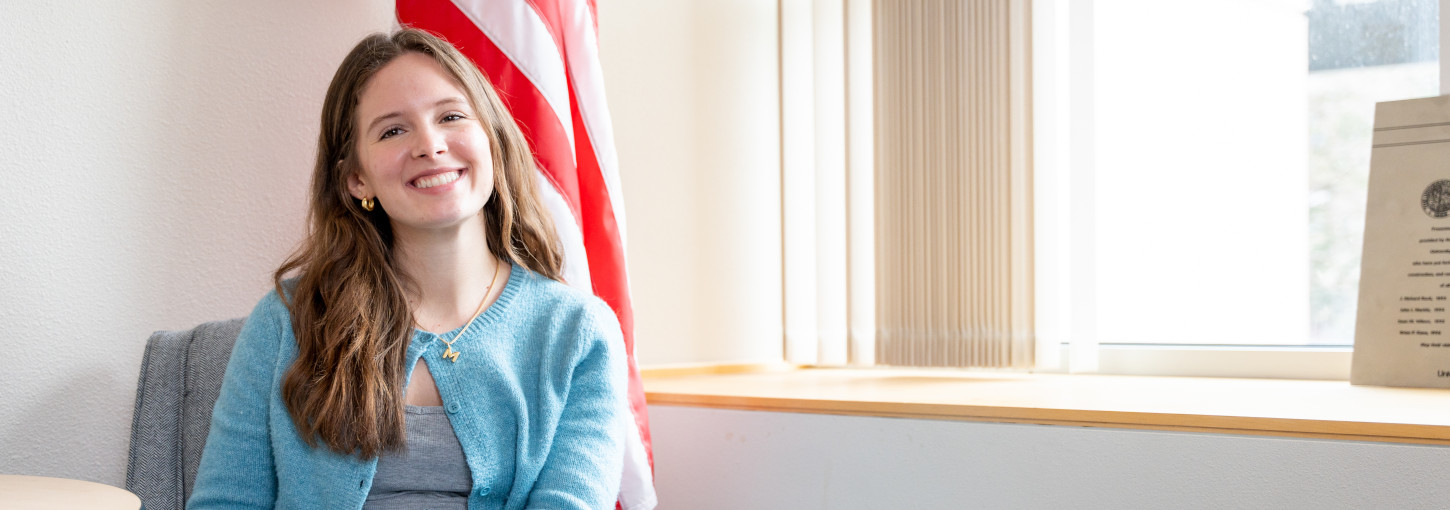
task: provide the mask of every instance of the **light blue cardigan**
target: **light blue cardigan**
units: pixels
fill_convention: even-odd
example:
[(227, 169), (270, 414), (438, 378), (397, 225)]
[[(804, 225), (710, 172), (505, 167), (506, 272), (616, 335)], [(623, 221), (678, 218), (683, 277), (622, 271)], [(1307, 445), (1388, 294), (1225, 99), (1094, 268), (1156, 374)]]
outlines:
[[(440, 358), (445, 346), (438, 335), (417, 330), (408, 349), (407, 375), (420, 357), (427, 361), (474, 480), (468, 508), (613, 509), (622, 469), (626, 420), (625, 368), (620, 328), (613, 313), (602, 301), (515, 265), (502, 293), (453, 348), (461, 353), (456, 363)], [(368, 494), (377, 462), (308, 446), (299, 435), (281, 398), (280, 379), (298, 353), (288, 311), (274, 291), (262, 299), (245, 323), (231, 355), (188, 508), (360, 508)]]

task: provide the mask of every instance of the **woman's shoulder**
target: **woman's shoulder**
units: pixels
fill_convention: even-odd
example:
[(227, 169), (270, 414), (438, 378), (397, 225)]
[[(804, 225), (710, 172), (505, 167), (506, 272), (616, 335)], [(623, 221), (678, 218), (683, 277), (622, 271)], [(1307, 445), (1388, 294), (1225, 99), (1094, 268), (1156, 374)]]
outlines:
[(516, 265), (515, 270), (519, 271), (522, 279), (521, 292), (528, 303), (527, 309), (534, 313), (546, 312), (555, 319), (580, 323), (605, 329), (619, 330), (618, 320), (613, 311), (605, 301), (591, 293), (563, 282), (557, 281)]
[[(265, 293), (255, 305), (245, 321), (239, 340), (246, 339), (254, 342), (275, 343), (291, 336), (291, 313), (283, 296), (276, 287)], [(290, 297), (291, 292), (295, 288), (294, 281), (290, 279), (282, 282), (281, 289)]]
[(264, 294), (254, 307), (248, 319), (260, 316), (271, 319), (281, 319), (285, 321), (290, 318), (290, 312), (283, 294), (279, 293), (279, 289), (286, 294), (286, 298), (290, 299), (296, 286), (296, 278), (291, 278), (281, 281), (280, 285), (271, 289)]
[(592, 311), (608, 310), (608, 306), (602, 299), (587, 291), (565, 283), (547, 277), (521, 266), (516, 266), (515, 271), (520, 271), (524, 289), (531, 300), (544, 305), (562, 308), (567, 310)]

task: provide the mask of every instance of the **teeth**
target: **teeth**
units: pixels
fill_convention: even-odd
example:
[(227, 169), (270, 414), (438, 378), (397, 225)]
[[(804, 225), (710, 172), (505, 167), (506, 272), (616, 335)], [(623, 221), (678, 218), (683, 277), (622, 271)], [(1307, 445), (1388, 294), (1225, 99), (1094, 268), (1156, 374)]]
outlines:
[(450, 183), (456, 181), (460, 176), (460, 172), (454, 171), (423, 178), (417, 179), (415, 186), (420, 189), (425, 189)]

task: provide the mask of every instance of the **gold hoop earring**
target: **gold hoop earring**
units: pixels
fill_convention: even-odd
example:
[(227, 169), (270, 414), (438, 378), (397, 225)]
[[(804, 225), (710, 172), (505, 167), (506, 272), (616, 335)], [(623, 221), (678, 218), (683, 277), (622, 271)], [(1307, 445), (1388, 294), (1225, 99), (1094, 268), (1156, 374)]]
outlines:
[(373, 198), (370, 197), (361, 199), (361, 207), (365, 210), (370, 212), (374, 210), (375, 202)]

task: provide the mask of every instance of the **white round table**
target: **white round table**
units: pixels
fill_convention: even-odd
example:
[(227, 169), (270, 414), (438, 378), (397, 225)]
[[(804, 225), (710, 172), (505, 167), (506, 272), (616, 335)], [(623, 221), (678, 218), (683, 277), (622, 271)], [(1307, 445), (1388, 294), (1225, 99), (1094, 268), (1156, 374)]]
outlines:
[(18, 475), (0, 475), (0, 501), (5, 502), (2, 506), (8, 510), (52, 509), (59, 510), (99, 509), (136, 510), (141, 509), (141, 501), (137, 496), (123, 489), (93, 482), (58, 478)]

